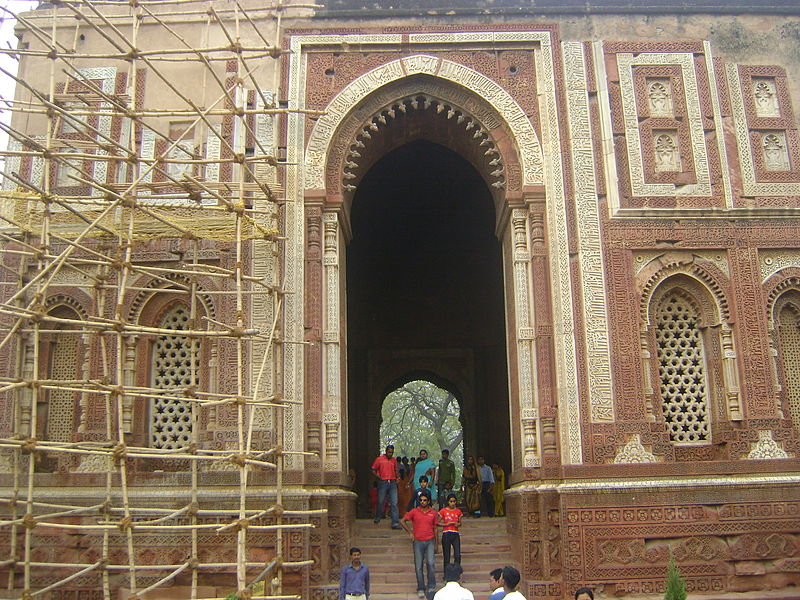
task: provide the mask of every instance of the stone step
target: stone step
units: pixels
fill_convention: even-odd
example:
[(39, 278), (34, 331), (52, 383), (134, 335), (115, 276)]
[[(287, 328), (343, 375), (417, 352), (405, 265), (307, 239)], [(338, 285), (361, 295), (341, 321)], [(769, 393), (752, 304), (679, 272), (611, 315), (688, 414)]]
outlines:
[[(504, 539), (497, 540), (496, 536), (478, 537), (469, 534), (461, 535), (461, 543), (462, 551), (484, 552), (492, 550), (499, 550), (510, 549), (510, 544), (506, 543)], [(389, 538), (358, 538), (359, 547), (363, 550), (369, 549), (374, 552), (394, 551), (405, 546), (411, 547), (412, 541), (408, 535), (402, 535)], [(441, 537), (439, 537), (439, 542), (441, 546)]]
[[(406, 564), (399, 564), (394, 572), (376, 572), (370, 566), (370, 578), (373, 584), (377, 585), (380, 584), (380, 589), (384, 589), (384, 584), (412, 584), (416, 581), (413, 566), (413, 562), (409, 560)], [(490, 563), (477, 563), (473, 564), (462, 561), (462, 567), (464, 570), (464, 581), (477, 581), (486, 580), (491, 569), (485, 566)], [(437, 579), (442, 581), (443, 571), (441, 561), (437, 561), (436, 566)], [(503, 561), (499, 560), (490, 564), (495, 564), (499, 567), (512, 563), (509, 556), (507, 561)]]
[[(399, 553), (392, 556), (390, 560), (377, 558), (362, 553), (363, 561), (369, 566), (372, 573), (391, 573), (397, 571), (398, 565), (403, 566), (413, 563), (413, 557), (412, 553)], [(462, 553), (461, 562), (465, 569), (468, 567), (476, 567), (481, 568), (485, 565), (490, 565), (502, 562), (507, 565), (512, 559), (511, 552), (498, 552), (498, 553), (482, 555), (471, 555)], [(442, 554), (438, 552), (434, 557), (438, 564), (442, 559)]]
[[(417, 600), (415, 579), (413, 579), (405, 584), (386, 584), (382, 583), (378, 584), (374, 583), (371, 586), (370, 600)], [(465, 575), (461, 585), (472, 591), (476, 600), (485, 600), (490, 593), (487, 587), (487, 582), (488, 578), (486, 575), (472, 576)], [(440, 573), (437, 573), (437, 591), (445, 584), (440, 577)]]
[[(372, 586), (370, 600), (415, 600), (417, 596), (411, 540), (405, 531), (392, 530), (388, 518), (375, 525), (371, 520), (356, 520), (353, 544), (362, 549), (362, 558), (369, 567)], [(509, 564), (514, 564), (504, 518), (483, 518), (479, 519), (465, 518), (462, 522), (462, 566), (464, 570), (463, 584), (474, 592), (476, 599), (483, 600), (488, 597), (487, 583), (489, 570)], [(441, 548), (435, 557), (437, 584), (437, 589), (444, 585)]]

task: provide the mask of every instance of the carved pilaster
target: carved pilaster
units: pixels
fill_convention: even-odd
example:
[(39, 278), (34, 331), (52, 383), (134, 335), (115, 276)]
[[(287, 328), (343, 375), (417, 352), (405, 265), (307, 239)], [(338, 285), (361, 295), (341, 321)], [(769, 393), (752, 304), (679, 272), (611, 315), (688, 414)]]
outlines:
[(536, 407), (540, 415), (541, 449), (542, 456), (551, 456), (551, 463), (559, 456), (558, 434), (556, 424), (556, 408), (555, 391), (557, 387), (553, 358), (552, 314), (550, 296), (550, 282), (547, 236), (544, 211), (546, 207), (542, 197), (527, 197), (531, 261), (530, 262), (531, 293), (534, 315), (534, 349), (536, 380)]
[(782, 402), (783, 392), (782, 379), (778, 371), (779, 354), (778, 350), (777, 331), (771, 323), (769, 331), (769, 348), (771, 360), (770, 364), (774, 387), (776, 394), (776, 408), (777, 414), (780, 419), (786, 418), (786, 413)]
[(532, 209), (529, 214), (530, 224), (530, 240), (532, 252), (537, 248), (545, 252), (544, 244), (545, 240), (544, 221), (544, 217), (542, 213)]
[(524, 261), (528, 259), (528, 238), (526, 229), (527, 219), (527, 211), (520, 209), (515, 209), (512, 213), (512, 227), (513, 235), (514, 255), (515, 261), (520, 260)]
[[(218, 392), (218, 365), (219, 361), (218, 356), (218, 347), (215, 341), (210, 347), (208, 367), (209, 389), (212, 393)], [(217, 410), (216, 405), (212, 405), (208, 410), (208, 420), (209, 424), (216, 423)], [(270, 411), (262, 411), (266, 413)]]
[[(19, 406), (19, 425), (17, 432), (21, 435), (26, 436), (35, 437), (36, 432), (31, 430), (32, 407), (35, 400), (35, 391), (29, 387), (26, 386), (18, 389), (17, 395)], [(32, 338), (28, 334), (21, 339), (22, 355), (22, 361), (21, 378), (25, 381), (30, 381), (34, 379), (34, 350)]]
[(322, 435), (321, 430), (322, 426), (320, 421), (311, 417), (310, 415), (307, 415), (308, 418), (306, 422), (307, 447), (307, 451), (317, 454), (320, 458), (322, 454)]
[[(91, 336), (82, 334), (81, 339), (83, 351), (83, 360), (80, 377), (83, 379), (87, 379), (91, 377)], [(77, 433), (80, 435), (86, 431), (86, 423), (85, 416), (88, 409), (88, 402), (89, 395), (86, 391), (82, 391), (79, 396), (78, 404), (80, 419), (77, 428)]]
[(305, 267), (305, 285), (309, 298), (315, 300), (306, 303), (304, 309), (305, 320), (304, 325), (305, 341), (311, 342), (305, 349), (305, 362), (306, 366), (305, 379), (306, 409), (317, 412), (322, 412), (322, 397), (324, 393), (322, 388), (323, 352), (320, 342), (322, 335), (324, 312), (324, 305), (317, 300), (324, 296), (325, 279), (322, 264), (323, 249), (322, 230), (322, 209), (317, 203), (308, 203), (306, 210), (307, 229)]
[[(518, 394), (520, 413), (529, 415), (522, 418), (523, 446), (523, 467), (538, 467), (541, 463), (535, 419), (538, 415), (536, 371), (533, 367), (536, 361), (535, 354), (535, 335), (533, 314), (531, 309), (530, 266), (531, 257), (529, 237), (529, 213), (527, 209), (514, 209), (511, 214), (511, 238), (513, 249), (514, 309), (516, 329), (518, 388)], [(531, 410), (536, 416), (531, 423)]]
[(640, 330), (640, 354), (643, 377), (644, 377), (644, 388), (646, 417), (648, 421), (655, 421), (655, 411), (656, 397), (652, 382), (652, 372), (653, 367), (652, 360), (652, 354), (650, 350), (650, 336), (646, 326)]
[(729, 418), (733, 421), (742, 420), (742, 415), (740, 397), (740, 390), (736, 360), (736, 355), (732, 333), (730, 326), (726, 324), (722, 326), (720, 333), (722, 347), (723, 379), (725, 388), (726, 402)]
[(540, 466), (540, 458), (538, 438), (538, 411), (535, 409), (524, 409), (521, 413), (521, 418), (523, 437), (523, 458), (525, 466)]
[(542, 417), (541, 420), (542, 442), (542, 454), (546, 456), (557, 454), (557, 438), (555, 417)]
[(329, 471), (342, 471), (344, 463), (341, 424), (346, 418), (345, 410), (346, 404), (343, 400), (342, 370), (343, 342), (341, 338), (342, 318), (340, 303), (341, 285), (339, 265), (340, 250), (343, 244), (341, 237), (342, 233), (336, 212), (325, 212), (322, 217), (323, 227), (323, 261), (323, 318), (322, 347), (323, 408), (325, 416), (325, 441), (324, 470)]
[(330, 465), (335, 465), (339, 464), (340, 439), (339, 432), (340, 425), (339, 420), (339, 415), (336, 413), (326, 413), (324, 416), (325, 438), (325, 453), (324, 457), (326, 468)]
[[(136, 365), (136, 353), (137, 337), (128, 337), (123, 340), (123, 369), (124, 387), (129, 388), (135, 385)], [(133, 399), (130, 395), (126, 394), (123, 398), (122, 428), (124, 433), (131, 433), (132, 426)]]

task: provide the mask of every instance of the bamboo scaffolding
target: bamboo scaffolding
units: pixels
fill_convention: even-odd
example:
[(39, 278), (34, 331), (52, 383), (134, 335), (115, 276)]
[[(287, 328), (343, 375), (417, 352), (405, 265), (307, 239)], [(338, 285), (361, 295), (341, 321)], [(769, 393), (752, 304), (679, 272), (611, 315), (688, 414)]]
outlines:
[[(17, 98), (0, 100), (13, 122), (0, 125), (14, 143), (0, 153), (7, 166), (0, 179), (0, 351), (10, 351), (16, 364), (10, 373), (0, 373), (0, 390), (12, 405), (13, 431), (0, 434), (0, 460), (9, 463), (13, 484), (0, 497), (0, 529), (12, 539), (0, 563), (10, 594), (33, 598), (94, 580), (107, 600), (117, 596), (120, 576), (133, 597), (185, 583), (196, 600), (207, 573), (230, 573), (230, 589), (256, 599), (300, 598), (283, 590), (283, 571), (308, 568), (312, 560), (286, 561), (288, 533), (312, 530), (311, 518), (325, 516), (325, 509), (291, 509), (283, 486), (286, 457), (317, 454), (284, 447), (284, 410), (304, 404), (302, 399), (282, 398), (278, 381), (284, 345), (310, 343), (281, 335), (285, 290), (279, 243), (283, 240), (273, 207), (286, 202), (276, 172), (287, 165), (258, 131), (258, 119), (275, 119), (294, 113), (318, 118), (320, 111), (279, 106), (276, 100), (282, 19), (287, 11), (316, 5), (278, 3), (245, 9), (238, 0), (226, 5), (199, 0), (139, 0), (130, 3), (78, 0), (18, 15), (0, 5), (0, 14), (16, 17), (31, 46), (0, 51), (24, 64), (41, 66), (41, 78), (0, 71), (17, 82)], [(52, 501), (38, 470), (45, 461), (90, 467), (104, 476), (84, 505)], [(148, 500), (147, 485), (137, 483), (135, 469), (147, 463), (159, 470), (177, 462), (189, 479), (188, 491), (175, 506)], [(180, 343), (188, 357), (180, 386), (139, 372), (142, 359), (160, 339)], [(136, 423), (158, 404), (187, 411), (186, 439), (158, 447), (151, 432), (136, 431)], [(84, 563), (35, 561), (40, 535), (81, 535), (100, 552)], [(177, 564), (149, 564), (141, 559), (143, 535), (187, 535), (185, 553)], [(53, 439), (49, 414), (41, 410), (56, 398), (99, 421)], [(201, 560), (200, 534), (236, 541), (236, 561)], [(233, 416), (232, 439), (219, 448), (209, 446), (202, 429), (225, 409)], [(231, 494), (220, 507), (204, 488), (204, 471), (232, 471)], [(147, 316), (154, 301), (186, 305), (185, 322), (178, 327)], [(57, 377), (49, 366), (61, 347), (77, 348), (74, 376)], [(143, 74), (169, 91), (170, 102), (154, 107), (138, 89)], [(250, 248), (266, 243), (274, 268), (268, 277), (254, 275)], [(182, 88), (169, 74), (174, 65), (190, 66), (203, 78), (199, 90)], [(251, 552), (257, 532), (271, 533), (273, 558), (254, 563)], [(252, 470), (269, 471), (268, 500), (248, 482)], [(118, 81), (100, 83), (84, 69), (113, 64)], [(218, 390), (215, 378), (223, 350), (231, 370), (229, 384)], [(174, 259), (147, 260), (149, 241), (169, 247)], [(271, 428), (269, 445), (256, 435), (263, 414)], [(78, 44), (86, 31), (101, 41), (87, 51)], [(268, 307), (268, 317), (258, 322), (253, 313), (257, 301)], [(185, 22), (199, 25), (188, 39), (177, 27)], [(159, 39), (160, 47), (142, 42), (145, 28)], [(253, 595), (254, 584), (268, 580), (263, 595)], [(207, 253), (209, 240), (225, 250), (211, 256)], [(79, 296), (91, 299), (71, 304), (60, 298)], [(112, 560), (115, 548), (124, 552), (123, 560)], [(35, 135), (25, 125), (41, 123)], [(226, 311), (208, 310), (217, 301)], [(235, 134), (222, 135), (222, 122)], [(153, 143), (144, 151), (145, 133)], [(215, 144), (215, 154), (201, 148)]]
[[(93, 565), (76, 563), (59, 563), (35, 562), (30, 563), (35, 567), (50, 567), (58, 569), (77, 568), (85, 568)], [(237, 563), (225, 562), (217, 563), (202, 563), (196, 567), (201, 570), (207, 570), (228, 569), (236, 567)], [(143, 571), (156, 571), (178, 569), (181, 565), (176, 564), (165, 564), (161, 565), (140, 565), (139, 569)], [(313, 561), (287, 561), (281, 564), (287, 568), (298, 568), (312, 564)], [(122, 571), (127, 569), (128, 565), (110, 564), (104, 567), (111, 571)], [(260, 562), (248, 562), (245, 566), (249, 569), (262, 568), (264, 563)], [(0, 566), (4, 566), (1, 562)]]
[[(152, 507), (141, 507), (131, 506), (131, 510), (140, 515), (170, 515), (175, 514), (176, 510), (164, 508)], [(195, 510), (190, 503), (190, 507), (199, 515), (206, 516), (227, 517), (238, 513), (238, 509), (205, 509), (199, 508)], [(38, 508), (55, 509), (60, 511), (75, 510), (82, 510), (88, 507), (62, 504), (42, 502), (34, 501), (33, 506)], [(321, 516), (327, 514), (327, 509), (312, 509), (310, 510), (284, 510), (283, 514), (287, 516)], [(249, 509), (245, 512), (256, 514), (266, 512), (261, 509)], [(0, 498), (0, 504), (7, 504), (11, 503), (11, 499)], [(112, 506), (107, 509), (112, 513), (119, 512), (122, 510)], [(267, 511), (273, 512), (276, 507), (270, 507)], [(105, 508), (105, 505), (97, 505), (101, 508)]]

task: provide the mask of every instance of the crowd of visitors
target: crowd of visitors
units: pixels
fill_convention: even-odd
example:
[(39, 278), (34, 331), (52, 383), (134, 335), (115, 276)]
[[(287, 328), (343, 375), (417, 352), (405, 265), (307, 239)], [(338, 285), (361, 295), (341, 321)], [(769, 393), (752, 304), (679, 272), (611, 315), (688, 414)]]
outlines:
[(394, 446), (388, 445), (385, 453), (377, 458), (371, 467), (376, 479), (370, 494), (370, 508), (376, 523), (391, 514), (393, 528), (400, 528), (393, 512), (396, 507), (398, 518), (419, 505), (420, 490), (427, 490), (431, 497), (431, 507), (445, 508), (449, 494), (455, 494), (457, 506), (464, 506), (466, 515), (476, 518), (483, 516), (504, 516), (505, 470), (497, 463), (487, 464), (483, 456), (478, 456), (477, 460), (471, 455), (467, 456), (461, 475), (460, 486), (456, 487), (457, 480), (455, 463), (450, 458), (450, 450), (441, 449), (441, 457), (437, 463), (430, 458), (427, 449), (420, 450), (418, 457), (394, 457)]
[[(372, 510), (376, 524), (389, 514), (392, 529), (403, 529), (411, 536), (418, 597), (430, 600), (474, 600), (474, 594), (462, 585), (461, 546), (461, 525), (465, 513), (474, 518), (504, 516), (505, 472), (499, 464), (488, 465), (484, 456), (467, 456), (462, 473), (461, 484), (457, 490), (456, 468), (448, 449), (443, 449), (438, 464), (429, 458), (427, 450), (421, 449), (417, 458), (394, 458), (394, 445), (387, 445), (384, 453), (375, 459), (371, 467), (376, 480), (372, 490)], [(350, 550), (351, 562), (341, 569), (339, 600), (368, 600), (370, 592), (369, 570), (361, 561), (361, 550), (355, 547)], [(518, 589), (521, 574), (511, 565), (489, 571), (489, 600), (526, 600)], [(436, 527), (441, 527), (444, 586), (436, 592), (435, 555), (440, 547)], [(581, 588), (575, 592), (575, 600), (593, 600), (593, 592), (588, 588)]]
[[(456, 489), (457, 476), (455, 463), (451, 460), (449, 449), (442, 449), (438, 464), (429, 458), (427, 450), (421, 449), (417, 458), (394, 457), (394, 445), (387, 445), (384, 453), (374, 460), (372, 470), (376, 480), (371, 493), (371, 506), (375, 523), (390, 514), (392, 529), (403, 528), (410, 536), (412, 542), (418, 597), (439, 600), (473, 600), (473, 594), (461, 586), (461, 527), (464, 514), (459, 505), (464, 507), (467, 515), (474, 518), (500, 516), (504, 515), (505, 472), (499, 464), (488, 465), (483, 456), (468, 456), (461, 474), (461, 485)], [(516, 598), (523, 598), (516, 590), (520, 574), (512, 567), (505, 567), (508, 571), (505, 578), (501, 569), (492, 572), (494, 584), (492, 599), (498, 600), (508, 593), (517, 593)], [(340, 588), (340, 600), (361, 598), (358, 591), (364, 587), (360, 582), (363, 577), (354, 578), (353, 571), (365, 568), (360, 562), (360, 550), (354, 548), (358, 558), (358, 568), (353, 562), (342, 569), (342, 577), (359, 582), (349, 592), (346, 586)], [(441, 540), (445, 586), (436, 593), (435, 555), (440, 547), (436, 527), (442, 528)], [(365, 596), (369, 595), (368, 573)]]

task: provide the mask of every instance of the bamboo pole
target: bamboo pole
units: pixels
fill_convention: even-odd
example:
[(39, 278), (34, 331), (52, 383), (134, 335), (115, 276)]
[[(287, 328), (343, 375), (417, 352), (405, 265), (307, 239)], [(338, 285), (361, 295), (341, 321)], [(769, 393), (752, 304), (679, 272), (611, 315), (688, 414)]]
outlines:
[(31, 597), (39, 596), (59, 587), (90, 572), (102, 567), (104, 561), (99, 561), (91, 565), (90, 565), (71, 575), (55, 583), (36, 591), (30, 593)]
[[(14, 406), (15, 432), (30, 429), (25, 439), (2, 438), (0, 444), (14, 455), (14, 494), (7, 500), (10, 518), (0, 522), (14, 532), (25, 523), (23, 561), (18, 560), (13, 544), (1, 568), (9, 567), (9, 590), (14, 587), (14, 568), (24, 561), (24, 587), (35, 597), (97, 569), (101, 575), (104, 599), (112, 598), (110, 573), (126, 572), (131, 593), (142, 594), (167, 584), (191, 570), (193, 600), (198, 597), (199, 574), (215, 568), (234, 569), (239, 591), (263, 577), (275, 575), (271, 598), (298, 598), (282, 594), (282, 570), (308, 567), (313, 561), (284, 562), (284, 531), (311, 529), (311, 523), (284, 523), (285, 517), (308, 517), (326, 512), (284, 510), (283, 473), (285, 457), (312, 453), (283, 450), (283, 410), (302, 401), (260, 391), (271, 361), (277, 382), (283, 344), (305, 344), (304, 340), (284, 340), (277, 332), (283, 309), (282, 264), (271, 282), (249, 274), (245, 243), (254, 238), (273, 244), (285, 238), (262, 226), (257, 217), (270, 213), (246, 207), (256, 193), (273, 202), (276, 186), (267, 186), (255, 176), (255, 164), (282, 166), (262, 145), (250, 122), (255, 115), (282, 115), (293, 111), (271, 106), (252, 61), (284, 54), (278, 47), (283, 10), (304, 5), (275, 5), (246, 10), (235, 0), (231, 9), (184, 0), (179, 3), (198, 10), (163, 10), (179, 2), (139, 0), (127, 7), (112, 3), (78, 0), (47, 11), (48, 32), (40, 11), (21, 22), (44, 47), (15, 52), (28, 61), (49, 59), (50, 79), (47, 94), (28, 89), (32, 99), (6, 103), (16, 115), (48, 118), (47, 135), (42, 142), (11, 126), (10, 133), (24, 148), (0, 153), (20, 161), (43, 160), (45, 167), (40, 181), (21, 171), (3, 176), (29, 193), (23, 197), (0, 191), (0, 200), (37, 206), (37, 219), (28, 226), (3, 213), (0, 218), (20, 232), (0, 234), (20, 263), (18, 287), (0, 308), (11, 324), (4, 327), (0, 348), (14, 341), (29, 352), (20, 358), (19, 379), (0, 378), (0, 388), (19, 397)], [(143, 346), (157, 336), (176, 336), (187, 337), (190, 356), (201, 355), (208, 346), (227, 343), (235, 350), (235, 390), (216, 391), (159, 389), (133, 380), (134, 343)], [(84, 506), (71, 506), (37, 501), (34, 459), (42, 454), (105, 461), (105, 502)], [(37, 404), (53, 393), (76, 394), (83, 406), (90, 401), (105, 404), (105, 440), (60, 442), (37, 439)], [(123, 417), (144, 409), (153, 398), (187, 403), (192, 413), (191, 448), (147, 449), (131, 444)], [(129, 484), (128, 460), (157, 461), (188, 460), (191, 477), (189, 503), (177, 508), (144, 507)], [(102, 534), (102, 559), (93, 564), (36, 563), (30, 552), (40, 527)], [(226, 218), (232, 229), (233, 269), (211, 264), (201, 258), (199, 239), (169, 209), (186, 210), (180, 199), (196, 199), (198, 211)], [(43, 340), (78, 335), (87, 352), (99, 355), (97, 372), (85, 372), (82, 377), (55, 379), (48, 374), (40, 353)], [(173, 265), (143, 264), (134, 257), (140, 220), (159, 225), (161, 237), (183, 238), (189, 265), (178, 270), (183, 279), (175, 282)], [(181, 331), (141, 321), (127, 308), (135, 294), (169, 295), (188, 303), (191, 327)], [(219, 465), (226, 462), (239, 468), (238, 507), (225, 510), (201, 508), (200, 464)], [(186, 562), (176, 565), (138, 565), (137, 540), (140, 532), (190, 532), (191, 548)], [(188, 94), (176, 88), (158, 64), (189, 60), (223, 92), (211, 106), (194, 104)], [(59, 275), (84, 279), (73, 286), (91, 292), (94, 306), (75, 320), (49, 313), (44, 302)], [(214, 450), (201, 448), (200, 417), (224, 404), (236, 404), (236, 448)], [(80, 73), (80, 65), (103, 59), (127, 61), (130, 97), (109, 93)], [(70, 159), (121, 167), (119, 181), (104, 181), (93, 172), (64, 174), (89, 192), (65, 196), (51, 179), (56, 168), (71, 168)], [(237, 529), (236, 563), (199, 562), (198, 534), (202, 531), (226, 532)], [(136, 89), (140, 66), (164, 83), (187, 108), (151, 109), (140, 104)], [(196, 126), (217, 137), (223, 153), (220, 157), (175, 158), (169, 154)], [(248, 531), (277, 531), (276, 555), (280, 560), (268, 568), (248, 560)], [(252, 467), (276, 470), (275, 505), (255, 507), (248, 481)], [(168, 165), (234, 166), (231, 181), (203, 181), (191, 175), (176, 181), (167, 171)], [(180, 15), (205, 16), (204, 44), (185, 41), (167, 19)], [(275, 447), (254, 447), (255, 408), (273, 410)], [(139, 30), (146, 22), (183, 43), (183, 48), (139, 48)], [(209, 119), (221, 117), (234, 121), (239, 135), (251, 138), (258, 151), (244, 157), (243, 137), (233, 144), (221, 137)], [(32, 568), (80, 569), (46, 588), (30, 591)], [(251, 325), (251, 301), (260, 295), (269, 296), (273, 312), (267, 333)], [(232, 298), (236, 314), (219, 318), (202, 313), (200, 297)], [(115, 50), (81, 54), (76, 40), (87, 28)], [(151, 130), (168, 148), (151, 157), (142, 157), (137, 142), (143, 130)], [(127, 545), (127, 565), (111, 565), (109, 535), (122, 530)], [(160, 132), (158, 119), (189, 117), (193, 121), (176, 140)], [(122, 119), (131, 133), (123, 143), (89, 120)], [(266, 11), (277, 16), (276, 41), (270, 44), (253, 18)], [(213, 62), (234, 57), (238, 74), (232, 86), (217, 77)], [(62, 123), (80, 124), (92, 141), (59, 138)], [(54, 88), (56, 74), (89, 92), (84, 98)], [(264, 342), (254, 383), (245, 376), (257, 341)], [(148, 587), (138, 590), (137, 573), (160, 570), (166, 574)], [(207, 43), (210, 27), (227, 38), (227, 46)], [(71, 47), (63, 42), (64, 14), (75, 16), (68, 29)], [(26, 517), (18, 515), (16, 497), (24, 489)], [(263, 44), (242, 43), (244, 30), (252, 31)], [(197, 362), (189, 362), (191, 388), (198, 382)], [(247, 108), (248, 92), (261, 99), (259, 109)], [(225, 523), (200, 523), (200, 516), (224, 518)], [(137, 276), (163, 285), (152, 287), (134, 281)], [(22, 470), (23, 450), (29, 458), (25, 477)], [(147, 174), (157, 175), (165, 181), (145, 182)], [(258, 521), (275, 516), (275, 524), (259, 525)], [(210, 280), (218, 283), (220, 289), (203, 289)], [(64, 103), (83, 102), (76, 110)], [(296, 111), (319, 116), (320, 111)], [(254, 580), (251, 569), (261, 569)]]
[[(39, 562), (34, 561), (30, 564), (35, 567), (51, 567), (56, 569), (75, 568), (84, 568), (90, 566), (89, 564), (75, 563)], [(235, 568), (238, 563), (232, 562), (210, 562), (197, 565), (199, 570), (208, 570), (231, 569)], [(145, 571), (156, 571), (171, 570), (179, 568), (181, 564), (160, 564), (156, 565), (139, 565), (139, 569)], [(309, 559), (308, 561), (297, 561), (284, 563), (285, 568), (300, 568), (314, 563)], [(110, 571), (123, 571), (128, 569), (128, 565), (114, 564), (108, 564), (105, 568)], [(249, 569), (254, 569), (263, 567), (263, 563), (259, 562), (248, 562), (245, 566)]]

